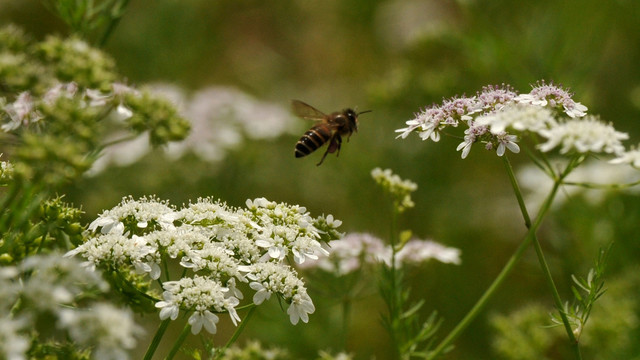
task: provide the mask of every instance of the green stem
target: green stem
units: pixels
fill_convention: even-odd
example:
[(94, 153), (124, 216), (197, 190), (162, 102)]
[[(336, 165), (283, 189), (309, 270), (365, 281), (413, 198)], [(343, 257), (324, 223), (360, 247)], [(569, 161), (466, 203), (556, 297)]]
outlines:
[(534, 239), (535, 234), (541, 223), (544, 217), (549, 210), (557, 192), (559, 187), (559, 182), (555, 182), (551, 191), (542, 205), (534, 221), (526, 234), (524, 239), (498, 275), (472, 308), (456, 326), (438, 345), (428, 356), (427, 359), (434, 359), (450, 347), (452, 342), (458, 338), (461, 334), (478, 315), (514, 268), (517, 263), (522, 257), (524, 252)]
[[(537, 166), (548, 175), (551, 177), (556, 177), (555, 172), (551, 163), (545, 153), (539, 152), (540, 157), (536, 156), (529, 148), (530, 147), (525, 146), (524, 148), (530, 158), (534, 163)], [(536, 134), (533, 131), (530, 135), (536, 147), (540, 144), (540, 142)]]
[(582, 359), (578, 342), (572, 329), (563, 307), (562, 301), (551, 274), (550, 270), (543, 254), (542, 249), (538, 240), (534, 237), (534, 247), (547, 282), (552, 293), (555, 305), (560, 315), (566, 332), (569, 338), (570, 344), (578, 360)]
[(12, 185), (12, 190), (7, 198), (6, 197), (7, 203), (2, 205), (6, 206), (3, 215), (0, 219), (0, 229), (9, 229), (16, 230), (17, 224), (16, 218), (25, 212), (29, 202), (33, 198), (35, 191), (35, 185), (19, 182)]
[(525, 204), (524, 199), (510, 162), (506, 154), (502, 158), (508, 175), (520, 208), (522, 214), (525, 221), (525, 225), (528, 230), (531, 226), (531, 220)]
[(43, 248), (44, 242), (45, 244), (46, 239), (50, 232), (50, 226), (51, 228), (50, 224), (41, 236), (40, 234), (41, 239), (39, 244), (36, 250), (35, 254), (40, 254)]
[(592, 189), (618, 190), (621, 190), (629, 188), (640, 185), (640, 180), (629, 183), (621, 184), (601, 184), (582, 182), (563, 182), (563, 185), (576, 186)]
[(179, 351), (182, 344), (188, 335), (190, 331), (191, 327), (191, 325), (187, 323), (183, 329), (180, 334), (166, 358), (167, 360), (171, 360), (178, 352)]
[(400, 335), (394, 325), (400, 320), (399, 316), (401, 309), (399, 309), (400, 303), (401, 290), (398, 287), (396, 263), (396, 256), (398, 240), (397, 222), (398, 218), (398, 212), (395, 203), (392, 209), (391, 230), (390, 242), (391, 248), (391, 260), (390, 268), (391, 286), (389, 298), (390, 322), (392, 330), (392, 338), (396, 351), (395, 353), (397, 358), (401, 358), (402, 352), (399, 340)]
[(117, 145), (117, 144), (129, 141), (136, 139), (139, 135), (129, 135), (131, 136), (127, 136), (120, 138), (101, 144), (101, 148), (103, 149), (108, 147), (110, 146)]
[(0, 202), (0, 233), (6, 233), (10, 227), (9, 220), (12, 215), (14, 210), (13, 205), (16, 200), (17, 199), (20, 187), (15, 183), (10, 186), (8, 191), (5, 195)]
[(99, 47), (104, 47), (108, 39), (115, 28), (116, 28), (120, 21), (124, 12), (124, 10), (127, 6), (130, 0), (122, 0), (118, 6), (112, 10), (114, 13), (111, 18), (108, 25), (103, 34), (99, 43)]
[(254, 304), (249, 310), (245, 317), (240, 323), (236, 330), (232, 336), (224, 346), (216, 355), (215, 359), (220, 359), (231, 345), (233, 345), (242, 332), (254, 313), (257, 308)]
[(166, 318), (160, 325), (157, 331), (144, 356), (143, 360), (151, 360), (160, 343), (161, 340), (171, 320)]
[(343, 309), (342, 316), (342, 337), (341, 342), (342, 342), (341, 346), (343, 351), (346, 351), (348, 334), (349, 326), (349, 321), (351, 310), (351, 294), (349, 293), (343, 298), (342, 305)]
[[(550, 270), (539, 241), (534, 232), (533, 237), (533, 244), (542, 270), (550, 289), (556, 306), (560, 314), (564, 326), (577, 359), (581, 359), (580, 349), (568, 319), (563, 309), (562, 301), (554, 281)], [(530, 228), (531, 221), (527, 210), (516, 178), (514, 174), (513, 169), (506, 154), (503, 159), (508, 174), (526, 224), (527, 228)], [(571, 168), (567, 168), (557, 179), (554, 179), (554, 185), (557, 189), (561, 183), (563, 178), (568, 174)]]

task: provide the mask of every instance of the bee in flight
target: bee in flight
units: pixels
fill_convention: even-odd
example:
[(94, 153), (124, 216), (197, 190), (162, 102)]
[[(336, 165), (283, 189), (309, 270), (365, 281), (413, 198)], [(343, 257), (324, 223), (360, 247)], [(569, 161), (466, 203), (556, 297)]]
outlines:
[(351, 109), (346, 109), (340, 112), (334, 112), (328, 115), (301, 101), (297, 100), (292, 100), (292, 107), (295, 114), (302, 118), (317, 121), (298, 141), (295, 146), (295, 154), (296, 158), (303, 157), (308, 155), (326, 143), (329, 143), (328, 147), (317, 166), (322, 164), (327, 154), (336, 152), (338, 157), (341, 146), (343, 136), (347, 136), (347, 142), (352, 133), (357, 131), (357, 119), (360, 114), (371, 112), (370, 110), (357, 113)]

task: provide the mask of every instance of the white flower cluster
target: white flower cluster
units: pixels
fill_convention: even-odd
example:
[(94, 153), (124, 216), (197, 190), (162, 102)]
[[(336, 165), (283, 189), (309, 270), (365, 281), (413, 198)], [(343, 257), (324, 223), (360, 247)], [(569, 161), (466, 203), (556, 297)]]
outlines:
[(132, 312), (127, 309), (120, 309), (108, 303), (99, 303), (89, 309), (76, 310), (72, 309), (63, 309), (60, 313), (59, 328), (67, 330), (71, 339), (77, 344), (93, 347), (92, 358), (99, 359), (124, 359), (128, 358), (127, 350), (135, 348), (136, 342), (134, 336), (143, 334), (143, 329), (135, 324)]
[[(259, 305), (266, 297), (257, 294), (275, 293), (291, 305), (287, 311), (294, 325), (301, 319), (306, 323), (314, 308), (303, 283), (285, 262), (286, 258), (300, 264), (328, 253), (320, 243), (342, 237), (336, 229), (341, 223), (330, 215), (312, 218), (304, 207), (275, 202), (262, 198), (246, 201), (246, 207), (235, 208), (210, 198), (201, 198), (178, 209), (153, 197), (146, 197), (136, 200), (126, 196), (118, 206), (101, 214), (89, 227), (91, 235), (86, 242), (69, 252), (67, 256), (80, 255), (88, 260), (86, 265), (93, 268), (99, 266), (114, 269), (130, 268), (140, 274), (146, 274), (152, 279), (160, 279), (164, 270), (169, 268), (163, 261), (172, 261), (184, 269), (180, 279), (163, 283), (163, 300), (156, 303), (162, 319), (175, 319), (180, 310), (193, 311), (189, 321), (195, 334), (203, 327), (214, 334), (218, 318), (215, 313), (228, 312), (234, 324), (241, 320), (234, 309), (245, 296), (235, 285), (239, 282), (250, 282), (250, 288), (256, 291), (253, 304)], [(170, 274), (164, 273), (165, 279), (171, 279)]]
[(494, 134), (499, 134), (505, 132), (508, 128), (523, 132), (528, 131), (537, 132), (542, 131), (557, 125), (553, 112), (548, 108), (537, 106), (532, 106), (520, 103), (515, 103), (501, 108), (500, 111), (491, 112), (478, 117), (475, 120), (478, 125), (490, 127), (490, 131)]
[(457, 127), (460, 123), (468, 126), (464, 133), (464, 140), (457, 148), (463, 158), (467, 157), (473, 144), (478, 142), (485, 143), (485, 148), (496, 151), (498, 156), (503, 156), (507, 148), (517, 154), (521, 149), (516, 143), (522, 135), (537, 134), (546, 141), (536, 146), (541, 152), (548, 152), (560, 146), (560, 154), (575, 153), (604, 153), (616, 155), (619, 163), (633, 163), (640, 158), (633, 150), (625, 153), (621, 141), (629, 138), (626, 133), (618, 132), (609, 124), (603, 122), (595, 116), (586, 116), (587, 107), (572, 100), (572, 94), (557, 85), (538, 82), (528, 94), (517, 94), (509, 86), (495, 87), (486, 87), (474, 97), (455, 98), (423, 110), (415, 119), (407, 121), (407, 128), (395, 130), (401, 133), (399, 137), (405, 138), (410, 132), (417, 132), (422, 139), (439, 140), (439, 133), (448, 127)]
[[(18, 265), (0, 268), (0, 359), (26, 359), (32, 338), (42, 320), (51, 321), (53, 315), (56, 327), (80, 348), (92, 349), (92, 358), (101, 359), (128, 359), (127, 351), (135, 347), (136, 343), (135, 337), (141, 335), (142, 329), (135, 324), (130, 311), (102, 303), (87, 303), (83, 309), (74, 306), (81, 295), (98, 291), (105, 292), (109, 287), (96, 272), (87, 271), (77, 260), (65, 258), (56, 253), (45, 256), (31, 256)], [(51, 339), (42, 339), (38, 340), (45, 343)], [(15, 307), (18, 302), (21, 306)]]
[[(571, 183), (610, 184), (624, 184), (637, 182), (637, 170), (631, 167), (615, 166), (605, 162), (592, 160), (587, 160), (579, 167), (573, 170), (563, 181)], [(535, 165), (530, 164), (519, 169), (516, 174), (519, 182), (526, 195), (525, 201), (530, 208), (534, 209), (539, 208), (547, 196), (549, 191), (553, 185), (553, 180), (544, 173)], [(600, 206), (611, 192), (603, 191), (606, 187), (595, 189), (591, 189), (581, 186), (564, 186), (562, 190), (554, 200), (553, 206), (560, 206), (570, 199), (581, 197), (588, 203), (594, 206)], [(567, 161), (562, 159), (550, 159), (551, 165), (558, 168), (567, 167)], [(640, 190), (635, 186), (622, 191), (636, 195)]]
[(199, 333), (203, 325), (210, 334), (215, 334), (217, 329), (216, 324), (220, 318), (209, 310), (212, 309), (216, 312), (228, 312), (233, 323), (237, 325), (240, 320), (235, 308), (239, 303), (239, 299), (233, 296), (227, 295), (229, 288), (222, 286), (218, 280), (204, 276), (195, 275), (193, 278), (187, 277), (182, 278), (176, 281), (168, 281), (163, 284), (165, 290), (163, 294), (164, 301), (159, 301), (155, 306), (160, 309), (160, 319), (164, 320), (168, 318), (175, 320), (179, 313), (180, 307), (194, 310), (188, 321), (191, 326), (191, 330), (193, 334)]
[(632, 147), (628, 150), (622, 152), (618, 154), (617, 158), (608, 161), (612, 164), (628, 164), (634, 168), (640, 169), (640, 146), (636, 147)]
[(409, 180), (402, 180), (397, 174), (393, 174), (391, 169), (387, 169), (383, 170), (379, 168), (375, 168), (371, 171), (371, 175), (375, 182), (382, 186), (384, 190), (388, 192), (393, 196), (395, 205), (400, 212), (405, 210), (405, 209), (414, 207), (415, 205), (411, 198), (411, 193), (417, 190), (417, 184)]
[[(8, 161), (0, 161), (0, 184), (7, 182), (13, 178), (13, 176), (14, 168), (12, 163)], [(3, 155), (1, 154), (0, 154), (1, 157)]]
[(37, 105), (41, 103), (45, 105), (52, 105), (60, 98), (72, 98), (76, 97), (81, 100), (84, 107), (106, 107), (111, 106), (112, 100), (120, 103), (115, 109), (114, 115), (124, 119), (131, 116), (131, 110), (127, 109), (122, 103), (122, 97), (129, 92), (135, 92), (135, 90), (120, 83), (113, 83), (111, 93), (103, 93), (98, 90), (92, 89), (86, 89), (80, 92), (77, 84), (73, 82), (57, 84), (48, 89), (42, 98), (36, 98), (29, 92), (21, 92), (14, 101), (1, 107), (4, 113), (0, 113), (0, 119), (5, 121), (0, 127), (3, 132), (12, 132), (22, 127), (26, 127), (37, 123), (44, 118), (37, 109)]
[[(223, 160), (229, 151), (239, 148), (246, 139), (272, 139), (285, 134), (299, 131), (296, 118), (291, 115), (287, 109), (281, 106), (256, 99), (234, 88), (218, 86), (201, 89), (188, 98), (183, 89), (175, 86), (158, 84), (151, 86), (151, 90), (170, 99), (179, 109), (182, 116), (190, 121), (192, 129), (188, 137), (183, 141), (170, 143), (166, 148), (167, 155), (172, 158), (179, 158), (189, 153), (193, 153), (204, 161), (215, 162)], [(151, 150), (148, 139), (143, 135), (133, 140), (117, 144), (106, 149), (101, 157), (91, 170), (91, 174), (97, 174), (111, 164), (118, 166), (130, 165), (141, 158)], [(217, 131), (210, 131), (213, 127)]]
[(253, 298), (254, 304), (260, 304), (271, 296), (272, 293), (276, 293), (283, 297), (290, 305), (287, 310), (292, 324), (297, 324), (300, 319), (304, 322), (308, 322), (308, 314), (315, 312), (315, 307), (304, 286), (304, 283), (297, 277), (297, 273), (291, 268), (287, 266), (283, 266), (273, 263), (256, 263), (251, 268), (251, 272), (248, 276), (251, 281), (249, 286), (256, 291)]
[(454, 264), (458, 265), (461, 263), (460, 256), (460, 250), (452, 247), (448, 247), (436, 242), (428, 240), (412, 239), (407, 242), (396, 254), (396, 261), (400, 262), (418, 264), (430, 259), (435, 259), (443, 263)]
[(23, 92), (18, 95), (15, 101), (4, 106), (4, 111), (9, 121), (3, 124), (0, 128), (5, 132), (13, 131), (23, 125), (27, 125), (39, 121), (42, 117), (42, 115), (35, 111), (35, 106), (33, 98), (29, 92)]
[(616, 131), (611, 124), (605, 124), (594, 116), (586, 116), (581, 119), (571, 119), (549, 128), (537, 132), (548, 140), (547, 142), (539, 145), (539, 149), (545, 153), (561, 145), (560, 153), (563, 154), (573, 151), (580, 153), (597, 153), (620, 154), (624, 151), (624, 147), (620, 141), (628, 139), (628, 134)]
[[(349, 233), (344, 238), (328, 242), (332, 252), (327, 256), (322, 256), (317, 260), (304, 263), (300, 267), (306, 269), (317, 268), (338, 276), (342, 276), (358, 270), (368, 264), (378, 264), (382, 262), (391, 265), (392, 249), (380, 239), (372, 235), (364, 233)], [(459, 249), (445, 246), (433, 241), (427, 240), (411, 239), (396, 254), (396, 267), (405, 264), (416, 264), (435, 259), (444, 263), (461, 264)]]

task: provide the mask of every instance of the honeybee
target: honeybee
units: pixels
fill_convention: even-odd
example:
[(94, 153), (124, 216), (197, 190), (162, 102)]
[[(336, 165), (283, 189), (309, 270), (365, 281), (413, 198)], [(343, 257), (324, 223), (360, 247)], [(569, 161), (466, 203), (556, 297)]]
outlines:
[(328, 115), (301, 101), (297, 100), (292, 100), (292, 106), (293, 112), (301, 118), (317, 121), (298, 141), (295, 146), (295, 154), (296, 158), (303, 157), (308, 155), (326, 143), (329, 143), (328, 147), (317, 166), (321, 165), (328, 154), (336, 152), (338, 157), (341, 146), (343, 136), (347, 136), (347, 142), (352, 133), (357, 131), (358, 122), (357, 120), (359, 115), (364, 113), (371, 112), (371, 110), (364, 111), (357, 113), (351, 109), (346, 109), (340, 112), (334, 112)]

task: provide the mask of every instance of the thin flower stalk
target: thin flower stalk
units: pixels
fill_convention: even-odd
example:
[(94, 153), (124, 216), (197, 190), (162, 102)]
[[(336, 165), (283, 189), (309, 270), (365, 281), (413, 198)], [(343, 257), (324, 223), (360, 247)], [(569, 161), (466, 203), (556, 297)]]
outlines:
[[(577, 345), (577, 341), (571, 327), (569, 320), (564, 312), (562, 311), (563, 307), (562, 301), (554, 281), (540, 244), (537, 237), (534, 232), (532, 241), (540, 264), (553, 297), (556, 307), (560, 314), (564, 326), (575, 353), (577, 359), (581, 359), (580, 349)], [(531, 220), (525, 205), (523, 197), (512, 167), (506, 155), (503, 160), (516, 197), (523, 217), (525, 221), (525, 227), (530, 228), (531, 224)], [(571, 171), (568, 167), (555, 182), (559, 185), (565, 176)]]
[(550, 192), (535, 218), (523, 240), (498, 275), (472, 308), (456, 326), (436, 347), (433, 351), (428, 354), (427, 359), (434, 360), (451, 346), (451, 345), (480, 313), (485, 306), (515, 267), (522, 257), (525, 251), (534, 239), (536, 233), (543, 219), (550, 209), (559, 188), (560, 184), (556, 182)]
[(154, 354), (161, 342), (162, 338), (168, 327), (171, 321), (170, 319), (166, 319), (160, 323), (160, 325), (156, 331), (154, 337), (148, 347), (143, 360), (151, 360)]
[(227, 349), (232, 345), (233, 345), (242, 332), (249, 321), (255, 312), (258, 307), (252, 304), (249, 308), (249, 310), (245, 316), (243, 320), (234, 332), (232, 336), (223, 347), (219, 349), (215, 358), (216, 359), (221, 359), (224, 355)]
[(166, 358), (168, 360), (169, 360), (173, 359), (175, 355), (179, 352), (182, 345), (184, 341), (189, 334), (191, 325), (187, 324), (188, 325), (185, 325), (170, 351)]

